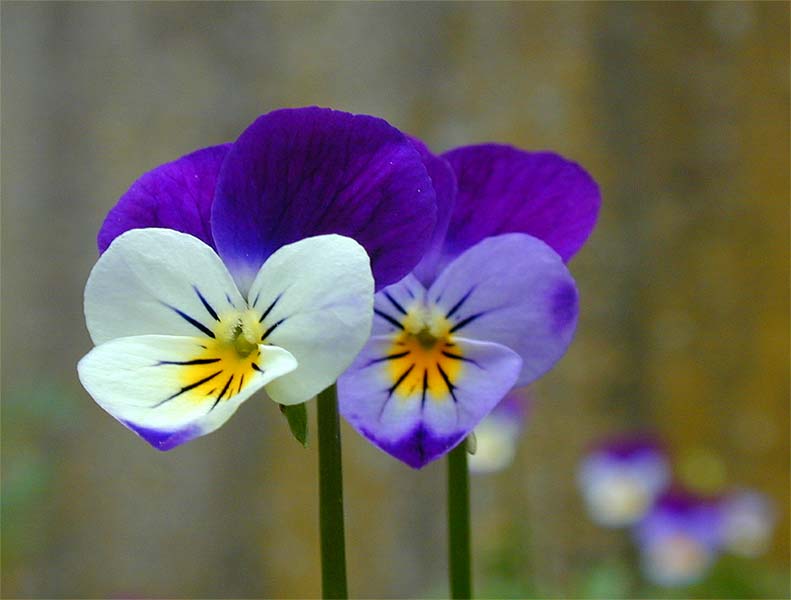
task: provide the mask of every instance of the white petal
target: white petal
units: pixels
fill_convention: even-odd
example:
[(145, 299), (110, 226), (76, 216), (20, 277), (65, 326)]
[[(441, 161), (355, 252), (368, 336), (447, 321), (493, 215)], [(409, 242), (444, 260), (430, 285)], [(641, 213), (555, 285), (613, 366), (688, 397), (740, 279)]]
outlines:
[(245, 303), (230, 275), (218, 256), (211, 248), (193, 236), (167, 229), (149, 228), (128, 231), (115, 239), (93, 268), (85, 288), (85, 313), (87, 326), (95, 345), (115, 338), (151, 334), (186, 336), (208, 336), (218, 320), (227, 311), (244, 309)]
[(470, 471), (474, 473), (490, 473), (502, 470), (511, 464), (515, 456), (520, 430), (519, 424), (510, 419), (504, 418), (491, 412), (490, 415), (483, 419), (474, 429), (477, 445), (475, 453), (468, 457)]
[(224, 423), (248, 397), (271, 381), (296, 369), (296, 359), (282, 348), (261, 345), (247, 357), (239, 358), (232, 346), (207, 343), (204, 338), (147, 335), (114, 339), (95, 348), (79, 362), (78, 371), (83, 386), (100, 406), (159, 450), (166, 450), (214, 430)]
[(350, 238), (337, 235), (326, 235), (305, 239), (281, 248), (273, 254), (261, 268), (250, 290), (249, 299), (251, 307), (263, 316), (264, 342), (285, 348), (294, 355), (299, 367), (292, 373), (267, 386), (267, 391), (274, 401), (284, 404), (294, 404), (306, 401), (333, 383), (350, 364), (363, 346), (371, 330), (374, 285), (368, 256), (362, 246)]

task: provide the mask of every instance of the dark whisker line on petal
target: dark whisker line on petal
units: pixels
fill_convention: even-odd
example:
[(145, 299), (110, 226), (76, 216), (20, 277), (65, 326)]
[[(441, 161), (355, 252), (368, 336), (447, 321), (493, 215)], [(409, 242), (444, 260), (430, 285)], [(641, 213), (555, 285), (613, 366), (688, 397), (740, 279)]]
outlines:
[(473, 322), (485, 314), (484, 312), (480, 312), (469, 316), (455, 324), (449, 331), (450, 335), (455, 332), (469, 324)]
[(454, 402), (458, 402), (455, 392), (456, 387), (450, 380), (447, 374), (438, 363), (436, 365), (439, 372), (446, 385), (451, 396)]
[(449, 352), (445, 350), (442, 350), (441, 353), (445, 356), (449, 358), (475, 364), (477, 367), (478, 365), (477, 361), (460, 355)]
[(473, 285), (468, 291), (450, 310), (446, 315), (446, 318), (450, 318), (464, 305), (471, 295), (475, 288)]
[[(262, 323), (271, 312), (282, 296), (284, 294), (281, 292), (272, 302), (266, 309), (263, 313), (259, 320), (259, 323)], [(253, 307), (254, 307), (258, 300), (258, 297), (256, 297), (256, 301), (254, 302)]]
[(428, 392), (428, 369), (424, 367), (424, 372), (422, 385), (421, 408), (421, 412), (425, 405), (427, 390)]
[(165, 304), (167, 306), (181, 317), (190, 324), (196, 328), (209, 337), (215, 338), (215, 334), (207, 327), (192, 317), (188, 315), (182, 311), (172, 306)]
[(381, 357), (370, 360), (367, 366), (379, 363), (384, 361), (393, 360), (405, 357), (412, 352), (408, 349), (407, 351), (399, 352), (391, 354)]
[(207, 392), (206, 396), (212, 396), (217, 389), (216, 387), (214, 388), (213, 388), (208, 392)]
[(402, 373), (394, 384), (388, 391), (388, 397), (391, 397), (397, 389), (412, 371), (415, 366), (414, 362), (406, 371)]
[(229, 379), (224, 386), (215, 401), (210, 410), (213, 410), (221, 400), (228, 390), (234, 378), (234, 375), (231, 375)]
[(252, 308), (256, 308), (257, 306), (257, 304), (260, 298), (261, 291), (260, 290), (257, 292), (252, 304)]
[(401, 304), (397, 301), (393, 297), (389, 292), (385, 291), (384, 294), (391, 304), (403, 315), (407, 315), (407, 312)]
[(193, 286), (194, 291), (195, 291), (204, 307), (214, 320), (219, 322), (220, 320), (217, 313), (206, 299), (201, 293), (197, 287), (198, 286)]
[(187, 361), (159, 361), (157, 365), (177, 365), (181, 366), (202, 365), (215, 363), (220, 361), (220, 358), (206, 358), (204, 359), (195, 359)]
[(264, 373), (264, 370), (259, 367), (256, 363), (252, 363), (252, 365), (251, 365), (253, 369), (262, 374)]
[(378, 415), (378, 421), (381, 422), (382, 417), (387, 407), (391, 401), (392, 400), (392, 396), (388, 396), (384, 403), (383, 403)]
[(239, 385), (237, 390), (237, 394), (241, 392), (244, 382), (245, 375), (243, 373), (240, 378), (240, 380)]
[(276, 322), (267, 329), (262, 336), (261, 339), (262, 342), (266, 340), (266, 339), (271, 333), (275, 331), (276, 328), (286, 320), (286, 318), (283, 318)]
[(222, 369), (200, 380), (188, 385), (183, 387), (177, 392), (152, 407), (155, 408), (179, 396), (184, 393), (189, 391), (201, 385), (210, 381), (222, 373)]
[(378, 309), (374, 309), (374, 313), (387, 321), (392, 325), (402, 330), (404, 329), (403, 325), (397, 320), (393, 317), (383, 312)]

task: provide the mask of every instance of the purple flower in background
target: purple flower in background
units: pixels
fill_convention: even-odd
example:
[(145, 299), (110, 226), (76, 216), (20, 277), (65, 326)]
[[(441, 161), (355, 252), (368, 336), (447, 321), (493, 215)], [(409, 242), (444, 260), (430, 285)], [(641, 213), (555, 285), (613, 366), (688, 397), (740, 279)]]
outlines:
[(753, 490), (737, 490), (726, 495), (722, 500), (721, 505), (723, 521), (723, 534), (725, 547), (730, 553), (753, 558), (761, 555), (768, 549), (777, 517), (775, 506), (765, 495)]
[(722, 511), (715, 500), (702, 498), (676, 490), (667, 493), (659, 498), (645, 517), (635, 529), (635, 536), (639, 546), (643, 572), (650, 581), (660, 586), (671, 587), (690, 585), (703, 578), (719, 553), (722, 543)]
[(645, 514), (656, 497), (665, 490), (670, 481), (670, 466), (664, 451), (654, 439), (646, 436), (634, 436), (603, 442), (589, 452), (581, 464), (578, 473), (578, 483), (589, 514), (596, 523), (610, 527), (620, 527), (634, 524)]
[(505, 469), (512, 463), (516, 453), (518, 439), (523, 429), (530, 403), (530, 397), (511, 392), (476, 426), (473, 432), (475, 437), (475, 452), (469, 456), (468, 461), (470, 472), (479, 474), (492, 473)]
[(210, 432), (225, 422), (245, 399), (263, 387), (273, 400), (282, 404), (301, 404), (332, 384), (363, 346), (370, 332), (374, 286), (384, 287), (409, 273), (424, 254), (436, 224), (436, 201), (431, 181), (419, 153), (404, 135), (380, 119), (319, 108), (278, 110), (258, 118), (234, 143), (200, 150), (144, 174), (109, 213), (97, 237), (102, 254), (88, 279), (85, 292), (86, 324), (96, 347), (78, 363), (82, 385), (105, 410), (156, 448), (166, 450)]
[(461, 442), (513, 387), (527, 385), (550, 369), (566, 350), (575, 330), (578, 309), (576, 286), (564, 263), (583, 245), (595, 223), (600, 202), (598, 186), (580, 166), (553, 153), (533, 153), (495, 144), (459, 148), (437, 158), (416, 140), (437, 194), (438, 221), (424, 259), (410, 275), (376, 294), (373, 335), (348, 372), (339, 379), (339, 407), (346, 419), (374, 444), (416, 469), (443, 455)]

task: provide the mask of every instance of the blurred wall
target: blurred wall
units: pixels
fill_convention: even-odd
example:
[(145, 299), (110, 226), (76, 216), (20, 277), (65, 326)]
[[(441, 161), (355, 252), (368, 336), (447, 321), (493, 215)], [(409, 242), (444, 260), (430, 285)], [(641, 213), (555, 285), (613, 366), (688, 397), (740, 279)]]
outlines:
[[(201, 146), (232, 140), (257, 115), (278, 107), (315, 104), (380, 115), (440, 150), (487, 139), (560, 152), (584, 164), (602, 185), (604, 203), (598, 229), (571, 266), (583, 295), (579, 332), (567, 357), (535, 389), (535, 407), (515, 465), (505, 473), (474, 480), (475, 554), (478, 580), (503, 573), (531, 583), (541, 596), (570, 595), (576, 577), (596, 556), (624, 553), (623, 537), (598, 530), (584, 516), (573, 482), (575, 465), (588, 441), (616, 430), (654, 427), (668, 440), (685, 480), (713, 492), (733, 483), (754, 486), (772, 495), (784, 515), (768, 563), (788, 564), (789, 422), (788, 384), (789, 10), (786, 3), (27, 3), (2, 3), (2, 346), (3, 593), (5, 597), (310, 597), (318, 594), (315, 446), (305, 452), (290, 439), (274, 405), (254, 398), (220, 431), (164, 455), (154, 452), (102, 412), (78, 385), (74, 364), (90, 349), (81, 307), (83, 284), (96, 258), (95, 235), (107, 210), (142, 172)], [(413, 472), (372, 448), (346, 426), (344, 436), (350, 584), (354, 596), (402, 597), (444, 593), (444, 464)]]

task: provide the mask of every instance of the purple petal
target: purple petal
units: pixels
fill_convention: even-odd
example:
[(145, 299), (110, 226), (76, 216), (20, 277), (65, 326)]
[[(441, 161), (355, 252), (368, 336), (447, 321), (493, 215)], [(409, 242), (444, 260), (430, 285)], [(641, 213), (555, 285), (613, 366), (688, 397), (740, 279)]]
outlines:
[(375, 295), (374, 300), (374, 317), (371, 335), (373, 336), (396, 333), (402, 328), (401, 322), (406, 314), (423, 305), (425, 301), (426, 290), (414, 275), (410, 274), (399, 282), (388, 287)]
[[(420, 468), (443, 455), (462, 441), (484, 416), (488, 414), (511, 388), (521, 368), (521, 360), (517, 354), (502, 345), (454, 338), (456, 359), (445, 359), (446, 366), (440, 370), (436, 364), (401, 354), (396, 335), (372, 337), (350, 369), (339, 379), (339, 410), (354, 428), (378, 447), (414, 468)], [(451, 369), (447, 363), (454, 360), (461, 361)]]
[(635, 531), (636, 538), (641, 545), (651, 545), (665, 538), (680, 534), (690, 537), (709, 549), (718, 549), (723, 541), (722, 536), (723, 532), (722, 511), (714, 499), (701, 497), (676, 489), (666, 493), (658, 499), (648, 514)]
[(640, 550), (640, 559), (642, 570), (649, 581), (664, 587), (678, 587), (692, 584), (704, 577), (721, 550), (722, 536), (722, 515), (713, 501), (671, 492), (657, 500), (650, 512), (636, 527), (635, 534)]
[(198, 150), (172, 162), (161, 165), (138, 179), (109, 212), (98, 234), (99, 251), (103, 253), (116, 237), (128, 230), (139, 228), (158, 227), (171, 229), (192, 235), (214, 248), (210, 225), (210, 217), (216, 182), (220, 167), (230, 148), (230, 143)]
[(547, 152), (527, 152), (506, 145), (487, 144), (457, 148), (443, 155), (455, 171), (458, 187), (457, 199), (444, 250), (445, 262), (486, 237), (513, 232), (527, 233), (545, 241), (567, 262), (581, 248), (595, 225), (600, 203), (600, 194), (597, 184), (582, 167), (556, 154)]
[(444, 310), (452, 324), (452, 333), (471, 339), (494, 342), (512, 349), (522, 357), (523, 365), (517, 386), (526, 385), (548, 371), (566, 351), (575, 331), (578, 311), (576, 286), (573, 279), (559, 256), (541, 240), (525, 234), (507, 234), (485, 239), (466, 251), (449, 265), (430, 288), (427, 298)]
[(120, 422), (156, 449), (162, 451), (168, 451), (193, 439), (204, 434), (199, 426), (192, 426), (176, 431), (163, 431), (142, 427), (130, 422), (122, 421)]
[(600, 440), (590, 449), (589, 455), (600, 455), (615, 462), (620, 461), (626, 463), (634, 459), (639, 459), (644, 456), (655, 456), (666, 460), (667, 452), (663, 445), (655, 434), (648, 432), (634, 432), (632, 433)]
[(443, 247), (454, 205), (457, 191), (455, 175), (449, 163), (444, 158), (434, 155), (423, 142), (415, 138), (410, 138), (413, 144), (418, 151), (430, 177), (436, 194), (437, 214), (437, 220), (428, 249), (420, 263), (415, 268), (413, 273), (423, 285), (428, 286), (433, 282), (437, 275)]
[(381, 119), (314, 107), (279, 110), (259, 117), (236, 141), (222, 167), (212, 212), (212, 231), (219, 252), (243, 289), (250, 283), (264, 260), (281, 246), (315, 235), (334, 233), (352, 237), (364, 247), (370, 256), (377, 289), (399, 280), (412, 270), (426, 250), (436, 221), (435, 195), (429, 177), (417, 151), (403, 134)]
[(377, 433), (363, 429), (358, 429), (363, 436), (367, 438), (379, 448), (402, 462), (415, 469), (419, 469), (447, 453), (464, 440), (466, 434), (456, 434), (449, 436), (437, 436), (421, 422), (399, 440), (391, 441), (386, 437), (378, 437)]

